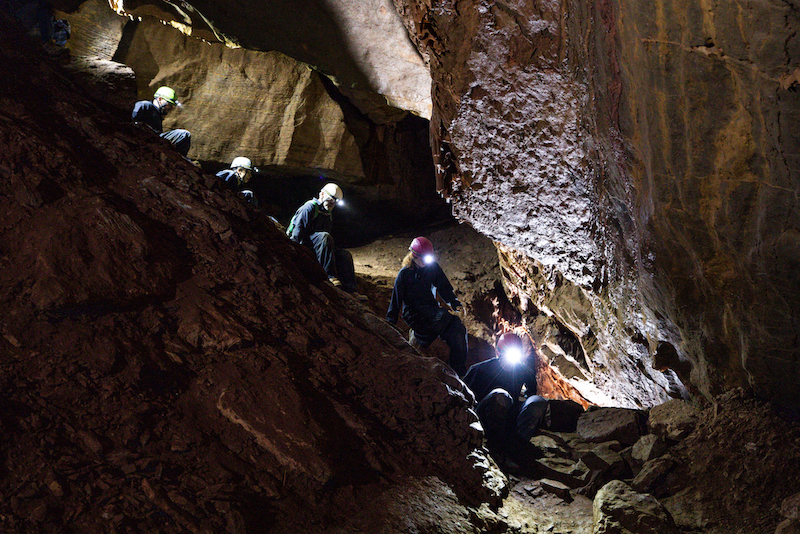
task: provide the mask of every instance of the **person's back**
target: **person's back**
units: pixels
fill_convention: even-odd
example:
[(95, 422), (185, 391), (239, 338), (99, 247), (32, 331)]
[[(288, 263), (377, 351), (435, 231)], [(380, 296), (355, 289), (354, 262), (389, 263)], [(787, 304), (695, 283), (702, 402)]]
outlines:
[[(442, 293), (443, 298), (451, 302), (455, 299), (452, 288), (438, 263), (433, 263), (420, 267), (413, 264), (402, 268), (398, 273), (395, 285), (398, 289), (396, 295), (393, 295), (387, 315), (390, 321), (400, 312), (405, 322), (412, 328), (418, 328), (422, 325), (438, 320), (444, 312), (435, 297), (431, 288), (435, 288)], [(402, 309), (397, 309), (399, 305)]]
[(150, 101), (145, 100), (135, 103), (132, 113), (132, 122), (144, 124), (152, 129), (157, 133), (162, 133), (163, 129), (163, 119), (161, 111)]

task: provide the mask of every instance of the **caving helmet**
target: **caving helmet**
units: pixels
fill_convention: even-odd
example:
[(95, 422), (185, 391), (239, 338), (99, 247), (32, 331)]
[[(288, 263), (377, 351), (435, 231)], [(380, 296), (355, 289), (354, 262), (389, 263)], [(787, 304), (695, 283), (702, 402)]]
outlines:
[(504, 361), (513, 365), (520, 363), (523, 358), (523, 346), (521, 338), (516, 334), (512, 332), (506, 332), (500, 336), (496, 345), (498, 354)]
[(343, 200), (343, 193), (340, 187), (334, 183), (327, 183), (322, 189), (325, 193), (339, 201)]
[(163, 87), (158, 88), (154, 95), (154, 98), (161, 98), (165, 100), (171, 104), (175, 106), (179, 106), (180, 104), (176, 99), (176, 95), (175, 91), (171, 88), (166, 86), (161, 86)]
[(245, 157), (237, 157), (233, 159), (230, 167), (231, 169), (242, 168), (249, 170), (253, 170), (252, 167), (252, 163), (250, 159)]
[(422, 257), (425, 263), (431, 263), (435, 260), (433, 255), (434, 249), (432, 243), (424, 237), (417, 237), (410, 243), (409, 249), (415, 257)]

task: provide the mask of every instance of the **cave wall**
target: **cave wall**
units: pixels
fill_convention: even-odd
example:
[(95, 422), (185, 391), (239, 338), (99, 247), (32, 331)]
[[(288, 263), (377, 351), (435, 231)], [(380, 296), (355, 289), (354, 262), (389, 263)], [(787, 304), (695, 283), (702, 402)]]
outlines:
[[(251, 184), (263, 208), (286, 225), (296, 207), (317, 194), (321, 180), (334, 180), (344, 185), (349, 207), (337, 216), (336, 231), (341, 246), (356, 246), (385, 233), (400, 231), (413, 225), (451, 217), (449, 208), (435, 191), (426, 120), (389, 104), (391, 97), (369, 92), (383, 101), (381, 113), (364, 114), (362, 102), (352, 100), (354, 83), (329, 78), (320, 69), (273, 50), (264, 52), (242, 48), (219, 33), (220, 41), (201, 40), (200, 35), (216, 40), (215, 33), (208, 34), (209, 20), (200, 18), (201, 28), (165, 24), (153, 17), (153, 6), (133, 10), (139, 15), (119, 16), (105, 1), (91, 0), (67, 16), (75, 29), (69, 45), (75, 66), (87, 56), (129, 64), (135, 74), (138, 96), (116, 91), (126, 110), (134, 100), (150, 98), (157, 87), (166, 84), (174, 87), (185, 106), (164, 119), (165, 128), (184, 127), (193, 133), (190, 158), (200, 161), (207, 172), (215, 172), (240, 154), (251, 158), (261, 171)], [(380, 31), (384, 56), (393, 54), (372, 68), (376, 76), (402, 76), (406, 85), (392, 86), (393, 91), (407, 91), (412, 78), (406, 70), (408, 50), (414, 52), (395, 12), (390, 11), (402, 34), (400, 39), (379, 21), (364, 21), (364, 12), (356, 18), (366, 25), (359, 33), (361, 39)], [(286, 19), (282, 26), (284, 50), (291, 51), (298, 31), (312, 31)], [(342, 43), (323, 39), (328, 33), (321, 32), (313, 53), (329, 48), (340, 54)], [(387, 13), (379, 9), (373, 15), (384, 20)], [(374, 56), (366, 53), (359, 61), (374, 61)], [(429, 76), (425, 91), (429, 95)]]
[[(789, 90), (797, 65), (797, 13), (792, 3), (764, 2), (744, 6), (701, 3), (462, 1), (429, 2), (395, 1), (415, 42), (429, 57), (434, 83), (431, 128), (440, 189), (453, 198), (455, 215), (531, 260), (511, 261), (520, 276), (505, 279), (510, 292), (520, 294), (571, 330), (582, 341), (594, 383), (653, 382), (646, 395), (622, 384), (621, 402), (654, 402), (668, 394), (674, 377), (654, 370), (670, 367), (694, 390), (707, 395), (742, 384), (769, 398), (797, 404), (798, 360), (795, 305), (798, 288), (796, 137), (789, 133), (798, 109), (797, 94)], [(628, 377), (618, 369), (639, 367), (643, 372)], [(574, 298), (565, 303), (563, 286), (570, 285)], [(630, 349), (629, 340), (646, 351)]]

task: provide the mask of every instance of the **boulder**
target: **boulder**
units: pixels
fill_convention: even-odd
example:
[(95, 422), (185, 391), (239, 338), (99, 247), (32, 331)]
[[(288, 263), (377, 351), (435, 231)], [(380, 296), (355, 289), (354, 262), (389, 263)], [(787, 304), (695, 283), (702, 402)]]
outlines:
[(635, 492), (631, 487), (619, 480), (614, 480), (602, 487), (593, 500), (593, 534), (678, 534), (679, 531), (668, 511), (652, 496)]
[(587, 441), (598, 443), (615, 440), (626, 445), (633, 445), (643, 434), (642, 427), (643, 417), (640, 411), (636, 410), (620, 408), (601, 408), (583, 413), (578, 420), (577, 431), (580, 436)]
[(661, 438), (653, 434), (648, 434), (641, 437), (633, 446), (631, 452), (632, 458), (641, 465), (648, 461), (661, 456), (668, 448)]
[(635, 490), (645, 492), (650, 492), (657, 484), (661, 482), (674, 466), (676, 461), (669, 457), (660, 457), (645, 463), (641, 470), (633, 480), (631, 484)]
[(699, 416), (698, 410), (691, 405), (681, 400), (671, 400), (667, 402), (654, 407), (650, 410), (648, 422), (648, 427), (652, 433), (666, 440), (677, 441), (681, 440), (693, 431), (697, 423)]

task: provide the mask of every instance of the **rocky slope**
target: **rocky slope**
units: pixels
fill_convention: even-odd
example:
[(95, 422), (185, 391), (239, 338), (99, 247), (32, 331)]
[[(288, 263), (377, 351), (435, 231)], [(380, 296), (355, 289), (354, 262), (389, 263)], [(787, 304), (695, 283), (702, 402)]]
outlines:
[(345, 528), (354, 509), (372, 509), (381, 517), (403, 513), (413, 500), (384, 511), (376, 495), (404, 495), (420, 484), (429, 489), (429, 498), (455, 503), (497, 501), (506, 483), (483, 457), (467, 390), (438, 360), (419, 357), (399, 335), (359, 302), (329, 285), (311, 252), (290, 243), (265, 215), (251, 210), (235, 195), (217, 190), (214, 181), (152, 134), (129, 123), (126, 109), (118, 109), (42, 54), (17, 30), (1, 36), (0, 71), (16, 73), (0, 80), (0, 145), (2, 262), (0, 266), (2, 463), (0, 529), (10, 532), (54, 531), (68, 525), (83, 532), (134, 531), (248, 532), (268, 525), (275, 533)]

